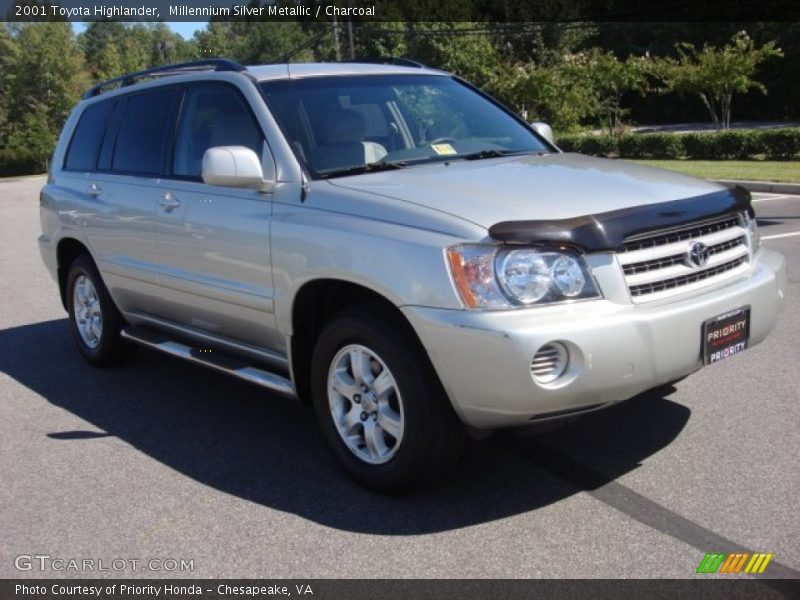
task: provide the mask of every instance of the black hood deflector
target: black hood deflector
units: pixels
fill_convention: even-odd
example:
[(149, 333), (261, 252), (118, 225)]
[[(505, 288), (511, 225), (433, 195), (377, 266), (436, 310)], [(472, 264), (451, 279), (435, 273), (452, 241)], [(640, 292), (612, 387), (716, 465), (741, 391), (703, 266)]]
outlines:
[(587, 252), (624, 250), (624, 240), (628, 237), (650, 231), (679, 226), (696, 221), (746, 211), (754, 217), (750, 193), (740, 185), (730, 189), (685, 199), (640, 206), (568, 219), (500, 222), (490, 227), (489, 233), (492, 238), (509, 243), (560, 245), (575, 247)]

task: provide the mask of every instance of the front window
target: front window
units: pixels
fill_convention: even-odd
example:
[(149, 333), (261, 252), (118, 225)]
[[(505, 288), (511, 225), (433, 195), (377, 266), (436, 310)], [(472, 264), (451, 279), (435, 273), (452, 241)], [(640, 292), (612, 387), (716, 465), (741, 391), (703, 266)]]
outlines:
[(487, 158), (512, 154), (550, 152), (551, 148), (522, 123), (488, 100), (451, 77), (434, 75), (372, 75), (368, 76), (334, 76), (264, 82), (261, 87), (268, 105), (298, 157), (315, 177), (329, 177), (390, 168), (400, 168), (431, 161)]

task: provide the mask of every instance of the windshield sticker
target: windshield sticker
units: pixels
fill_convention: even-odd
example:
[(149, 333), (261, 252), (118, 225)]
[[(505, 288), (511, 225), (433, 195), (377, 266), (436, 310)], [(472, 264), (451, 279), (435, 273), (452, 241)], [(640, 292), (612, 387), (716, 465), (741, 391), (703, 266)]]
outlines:
[(451, 144), (447, 143), (442, 143), (438, 144), (432, 144), (431, 147), (437, 155), (456, 155), (457, 153)]

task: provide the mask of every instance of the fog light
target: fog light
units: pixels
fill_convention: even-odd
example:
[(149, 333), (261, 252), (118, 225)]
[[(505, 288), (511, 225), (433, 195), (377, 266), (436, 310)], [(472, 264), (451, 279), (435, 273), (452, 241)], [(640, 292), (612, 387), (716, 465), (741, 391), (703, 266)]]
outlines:
[(532, 376), (537, 383), (544, 384), (550, 383), (556, 380), (566, 371), (569, 360), (569, 355), (567, 349), (561, 344), (557, 342), (552, 342), (543, 346), (538, 350), (533, 358), (531, 365), (531, 372)]

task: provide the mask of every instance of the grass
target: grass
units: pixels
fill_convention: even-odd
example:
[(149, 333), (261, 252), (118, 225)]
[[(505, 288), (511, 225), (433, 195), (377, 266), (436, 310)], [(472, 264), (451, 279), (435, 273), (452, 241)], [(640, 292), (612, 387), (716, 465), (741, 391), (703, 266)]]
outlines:
[(645, 165), (667, 169), (707, 179), (724, 179), (787, 182), (800, 183), (800, 161), (711, 161), (689, 160), (636, 160), (632, 161)]

